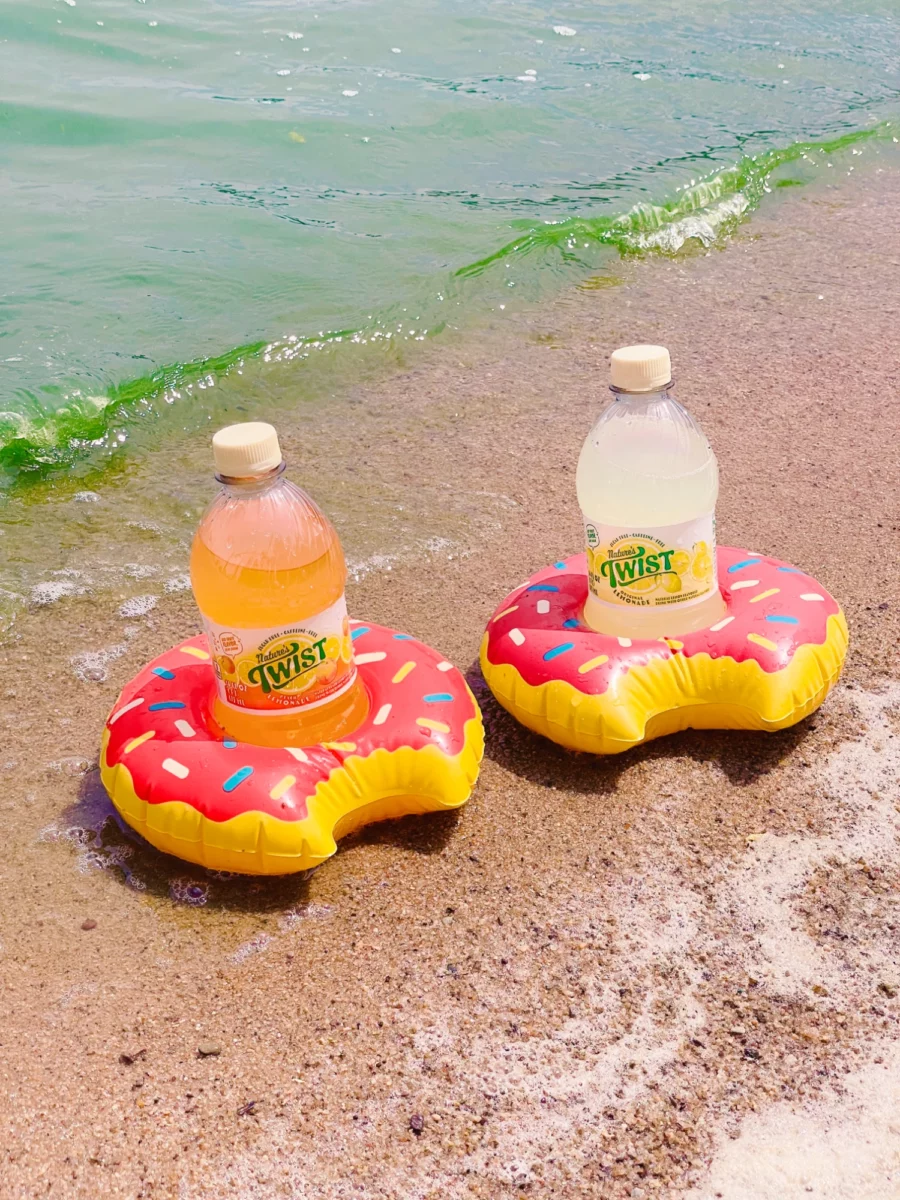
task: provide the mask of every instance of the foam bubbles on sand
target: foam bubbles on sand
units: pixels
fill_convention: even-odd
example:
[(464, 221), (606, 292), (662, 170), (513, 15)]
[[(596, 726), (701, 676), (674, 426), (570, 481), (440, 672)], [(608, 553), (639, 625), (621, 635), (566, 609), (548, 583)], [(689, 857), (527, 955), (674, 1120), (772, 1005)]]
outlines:
[(575, 36), (577, 32), (574, 28), (564, 25), (555, 25), (553, 28), (553, 32), (560, 36), (567, 37), (571, 37)]
[(53, 572), (53, 577), (36, 585), (32, 589), (30, 598), (33, 605), (40, 607), (51, 605), (64, 598), (83, 595), (87, 593), (89, 589), (83, 579), (82, 572), (74, 569), (65, 569)]
[(117, 644), (100, 650), (82, 652), (72, 657), (70, 661), (77, 678), (84, 682), (103, 682), (107, 677), (107, 668), (110, 663), (126, 654), (127, 646), (123, 644)]
[(818, 1200), (878, 1200), (900, 1195), (900, 1126), (896, 1117), (900, 1109), (900, 1047), (884, 1046), (879, 1059), (843, 1080), (843, 1095), (814, 1105), (796, 1106), (781, 1102), (746, 1121), (737, 1140), (725, 1139), (716, 1154), (698, 1200), (785, 1200), (812, 1195)]
[(134, 618), (147, 615), (155, 608), (158, 602), (158, 597), (154, 595), (143, 595), (130, 598), (119, 607), (119, 615), (128, 618)]

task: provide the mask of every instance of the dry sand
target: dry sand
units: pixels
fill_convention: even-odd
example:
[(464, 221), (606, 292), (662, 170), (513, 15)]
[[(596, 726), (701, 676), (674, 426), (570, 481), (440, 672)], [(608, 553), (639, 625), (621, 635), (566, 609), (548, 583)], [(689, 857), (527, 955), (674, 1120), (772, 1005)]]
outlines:
[[(442, 533), (440, 496), (456, 514), (458, 538), (415, 565), (370, 571), (350, 592), (353, 611), (424, 636), (464, 668), (482, 701), (489, 738), (482, 778), (461, 814), (384, 824), (351, 839), (309, 880), (240, 882), (212, 879), (129, 841), (114, 824), (95, 769), (100, 728), (121, 684), (150, 656), (197, 627), (188, 592), (172, 593), (120, 613), (114, 600), (69, 594), (24, 616), (2, 652), (3, 790), (0, 1190), (4, 1196), (455, 1200), (465, 1197), (724, 1197), (728, 1200), (900, 1196), (900, 1126), (895, 1118), (900, 982), (900, 871), (897, 854), (900, 734), (897, 284), (900, 240), (895, 175), (874, 174), (838, 190), (792, 195), (721, 253), (621, 266), (619, 287), (584, 287), (473, 342), (436, 345), (414, 369), (283, 426), (289, 455), (302, 437), (356, 435), (347, 504), (382, 486), (404, 496), (419, 531)], [(536, 567), (580, 545), (573, 475), (578, 446), (604, 399), (605, 357), (618, 343), (663, 339), (672, 349), (682, 396), (706, 425), (722, 464), (719, 539), (800, 562), (844, 602), (853, 636), (845, 680), (816, 716), (781, 735), (681, 734), (612, 761), (570, 755), (525, 733), (485, 695), (475, 664), (481, 630), (497, 599)]]

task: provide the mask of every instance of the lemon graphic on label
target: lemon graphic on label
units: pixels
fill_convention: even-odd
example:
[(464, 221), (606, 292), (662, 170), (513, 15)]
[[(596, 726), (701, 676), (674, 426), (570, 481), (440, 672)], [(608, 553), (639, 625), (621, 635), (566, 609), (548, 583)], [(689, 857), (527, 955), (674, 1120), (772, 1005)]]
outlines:
[(659, 582), (659, 576), (655, 577), (646, 577), (635, 581), (627, 585), (629, 592), (634, 594), (645, 595), (655, 591)]
[(713, 569), (713, 565), (712, 558), (707, 545), (704, 541), (695, 544), (694, 549), (695, 553), (692, 565), (692, 573), (697, 580), (706, 580), (711, 576)]
[[(690, 555), (686, 551), (678, 550), (671, 555), (670, 561), (672, 571), (676, 572), (679, 576), (685, 574), (689, 568), (691, 563)], [(680, 589), (671, 589), (675, 591)]]
[(671, 594), (679, 593), (682, 589), (682, 582), (679, 574), (670, 573), (665, 576), (664, 585), (666, 591)]

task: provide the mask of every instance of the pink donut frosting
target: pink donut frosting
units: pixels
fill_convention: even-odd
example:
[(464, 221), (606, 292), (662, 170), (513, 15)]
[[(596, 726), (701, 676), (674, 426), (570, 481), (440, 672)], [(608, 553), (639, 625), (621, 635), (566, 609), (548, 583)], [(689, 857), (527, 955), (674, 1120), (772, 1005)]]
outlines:
[(536, 687), (552, 680), (563, 680), (587, 695), (603, 695), (624, 671), (661, 659), (704, 654), (714, 658), (727, 657), (737, 662), (752, 660), (770, 675), (785, 669), (801, 644), (823, 645), (828, 637), (828, 618), (839, 613), (839, 605), (812, 577), (782, 561), (731, 547), (718, 547), (718, 580), (728, 610), (722, 619), (707, 629), (673, 638), (651, 640), (620, 638), (595, 632), (583, 622), (582, 613), (588, 592), (586, 557), (583, 553), (539, 571), (502, 601), (488, 625), (486, 653), (490, 665), (512, 665), (526, 683)]
[(354, 757), (366, 757), (378, 749), (437, 747), (447, 757), (456, 757), (465, 747), (467, 721), (479, 719), (478, 709), (461, 673), (436, 651), (405, 634), (378, 625), (351, 622), (356, 661), (371, 703), (364, 725), (343, 740), (300, 749), (272, 749), (233, 741), (214, 723), (209, 710), (215, 682), (205, 635), (193, 638), (159, 656), (126, 686), (108, 720), (107, 765), (127, 765), (137, 794), (151, 805), (180, 800), (213, 821), (226, 821), (244, 811), (262, 812), (283, 821), (302, 821), (307, 815), (306, 798), (314, 793), (317, 784)]

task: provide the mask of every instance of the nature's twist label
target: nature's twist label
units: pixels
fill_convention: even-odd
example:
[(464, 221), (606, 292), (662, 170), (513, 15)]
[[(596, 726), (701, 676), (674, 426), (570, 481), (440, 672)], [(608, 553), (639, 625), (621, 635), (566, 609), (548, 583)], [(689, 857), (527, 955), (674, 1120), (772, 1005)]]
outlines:
[(344, 596), (324, 612), (287, 627), (255, 629), (228, 627), (204, 620), (213, 657), (219, 695), (223, 703), (261, 713), (282, 713), (286, 710), (308, 710), (336, 698), (351, 686), (356, 676), (346, 603)]
[(590, 590), (599, 601), (619, 606), (654, 607), (692, 604), (704, 599), (714, 589), (716, 578), (715, 519), (712, 513), (691, 521), (642, 532), (586, 521), (585, 529)]

